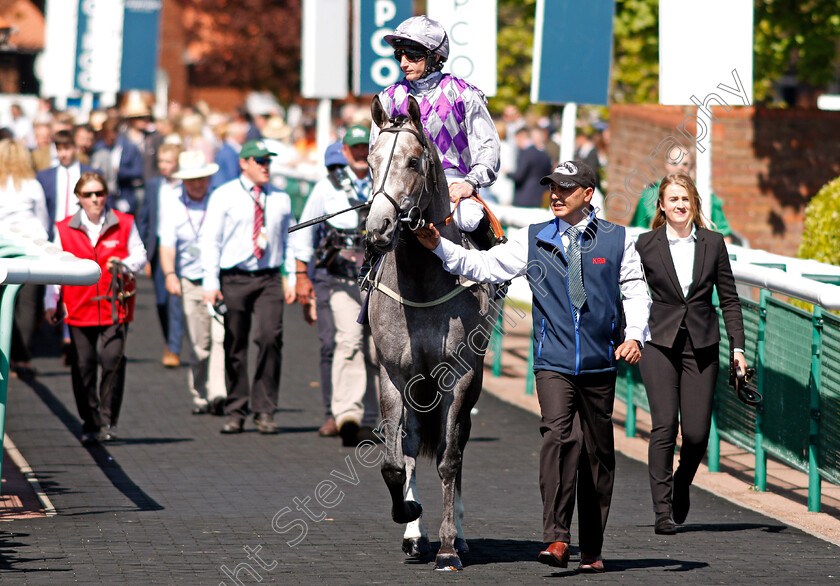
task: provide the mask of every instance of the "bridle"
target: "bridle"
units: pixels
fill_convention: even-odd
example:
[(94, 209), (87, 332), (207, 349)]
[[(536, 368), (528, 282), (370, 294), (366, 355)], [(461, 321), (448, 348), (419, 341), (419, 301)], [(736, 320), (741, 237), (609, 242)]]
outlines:
[(386, 191), (385, 186), (399, 136), (395, 136), (389, 157), (387, 161), (381, 184), (371, 197), (371, 204), (377, 195), (381, 194), (392, 204), (396, 211), (398, 222), (404, 223), (412, 232), (427, 225), (422, 216), (424, 208), (420, 205), (424, 194), (436, 192), (437, 186), (437, 176), (432, 177), (430, 187), (428, 174), (432, 155), (425, 134), (404, 126), (408, 119), (402, 116), (389, 119), (393, 125), (380, 131), (383, 133), (408, 133), (414, 136), (423, 147), (423, 151), (417, 161), (412, 167), (424, 179), (424, 187), (418, 198), (417, 203), (404, 212), (395, 199)]

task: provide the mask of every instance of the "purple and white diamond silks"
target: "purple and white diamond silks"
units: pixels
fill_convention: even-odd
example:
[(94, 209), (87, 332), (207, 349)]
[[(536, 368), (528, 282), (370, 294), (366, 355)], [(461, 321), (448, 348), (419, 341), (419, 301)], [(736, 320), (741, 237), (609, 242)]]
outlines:
[[(455, 168), (464, 175), (468, 174), (472, 164), (468, 137), (462, 127), (466, 111), (462, 94), (468, 89), (476, 90), (466, 82), (445, 73), (436, 87), (417, 100), (420, 107), (422, 124), (427, 135), (438, 149), (443, 169)], [(384, 93), (389, 99), (390, 104), (384, 106), (391, 117), (401, 114), (407, 115), (407, 105), (411, 87), (408, 81), (403, 80), (386, 89)]]

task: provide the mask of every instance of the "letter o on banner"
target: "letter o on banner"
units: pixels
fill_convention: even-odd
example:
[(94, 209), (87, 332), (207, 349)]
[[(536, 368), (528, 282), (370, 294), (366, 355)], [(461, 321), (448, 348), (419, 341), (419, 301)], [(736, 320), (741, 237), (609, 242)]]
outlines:
[(620, 191), (609, 193), (605, 201), (605, 207), (611, 217), (618, 219), (628, 217), (631, 210), (631, 203), (625, 194)]
[(471, 76), (474, 71), (475, 67), (471, 59), (465, 56), (458, 56), (450, 63), (450, 68), (454, 76), (463, 78), (467, 78)]
[(399, 65), (394, 59), (388, 58), (384, 58), (375, 60), (371, 68), (371, 79), (376, 83), (383, 86), (388, 86), (394, 83), (398, 80), (400, 71)]

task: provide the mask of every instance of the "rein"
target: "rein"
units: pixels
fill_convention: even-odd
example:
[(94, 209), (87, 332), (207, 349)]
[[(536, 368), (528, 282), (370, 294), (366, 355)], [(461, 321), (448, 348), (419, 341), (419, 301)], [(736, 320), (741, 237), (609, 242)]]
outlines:
[[(394, 139), (380, 187), (371, 195), (371, 202), (380, 193), (392, 204), (397, 214), (398, 222), (405, 223), (410, 230), (415, 231), (425, 226), (427, 222), (422, 218), (423, 210), (420, 204), (424, 195), (433, 191), (437, 186), (437, 177), (432, 178), (432, 190), (428, 189), (425, 182), (429, 171), (430, 148), (424, 134), (419, 133), (413, 129), (395, 125), (381, 130), (381, 133), (392, 133), (397, 134), (405, 132), (413, 134), (423, 148), (423, 152), (420, 157), (416, 171), (424, 178), (424, 188), (419, 197), (417, 203), (405, 212), (391, 195), (387, 193), (385, 186), (393, 157), (395, 152), (398, 136)], [(443, 220), (448, 224), (451, 218), (451, 214)], [(395, 118), (390, 120), (395, 123)]]

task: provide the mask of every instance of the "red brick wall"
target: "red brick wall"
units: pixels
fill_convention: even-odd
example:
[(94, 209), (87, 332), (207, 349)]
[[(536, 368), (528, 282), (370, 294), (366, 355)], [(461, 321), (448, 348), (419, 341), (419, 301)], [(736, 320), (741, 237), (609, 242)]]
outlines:
[(169, 80), (169, 99), (183, 104), (188, 103), (187, 68), (184, 58), (186, 51), (186, 43), (183, 22), (183, 8), (181, 2), (177, 0), (164, 0), (162, 1), (159, 67), (167, 73)]
[[(840, 113), (806, 109), (732, 108), (729, 113), (719, 106), (712, 109), (720, 123), (712, 125), (712, 184), (714, 192), (723, 199), (725, 213), (733, 229), (750, 240), (750, 246), (781, 254), (795, 255), (801, 240), (804, 206), (826, 182), (840, 175)], [(686, 143), (676, 129), (686, 115), (696, 115), (696, 108), (649, 105), (622, 105), (612, 105), (610, 113), (611, 138), (607, 176), (611, 192), (624, 189), (625, 180), (635, 168), (643, 169), (646, 160), (664, 138), (672, 134)], [(627, 224), (633, 209), (623, 219), (613, 214), (617, 221)], [(638, 200), (629, 196), (633, 207)], [(617, 205), (607, 210), (621, 208)]]

